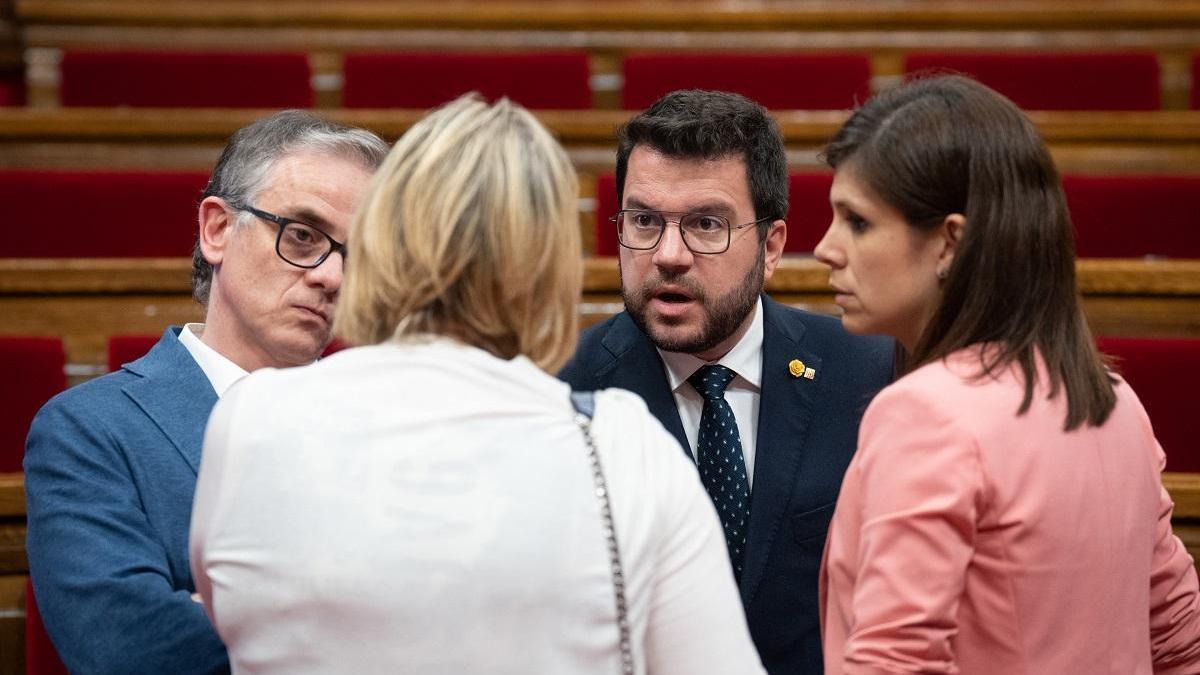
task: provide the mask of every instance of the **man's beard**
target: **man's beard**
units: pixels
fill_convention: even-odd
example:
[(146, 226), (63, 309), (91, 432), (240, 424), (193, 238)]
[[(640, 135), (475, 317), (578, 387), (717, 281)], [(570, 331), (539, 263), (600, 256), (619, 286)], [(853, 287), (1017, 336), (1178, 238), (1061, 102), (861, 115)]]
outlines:
[[(626, 310), (638, 328), (661, 350), (693, 354), (709, 351), (735, 333), (752, 310), (764, 286), (764, 269), (765, 250), (760, 250), (758, 259), (735, 288), (721, 297), (710, 299), (699, 283), (686, 275), (662, 276), (661, 272), (643, 283), (640, 288), (627, 290), (622, 280), (623, 296)], [(688, 336), (670, 337), (656, 331), (647, 318), (647, 307), (658, 288), (669, 283), (684, 289), (700, 307), (705, 316), (698, 333)]]

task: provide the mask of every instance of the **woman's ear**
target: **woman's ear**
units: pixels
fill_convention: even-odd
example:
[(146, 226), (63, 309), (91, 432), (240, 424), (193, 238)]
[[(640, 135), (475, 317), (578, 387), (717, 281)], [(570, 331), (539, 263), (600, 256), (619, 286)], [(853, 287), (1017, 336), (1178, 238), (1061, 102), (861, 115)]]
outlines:
[(953, 262), (954, 257), (967, 225), (965, 218), (962, 214), (953, 213), (946, 216), (938, 227), (938, 235), (941, 241), (941, 251), (937, 260), (936, 274), (939, 279), (945, 279)]
[(199, 233), (198, 238), (200, 249), (206, 261), (213, 266), (219, 265), (222, 261), (229, 242), (229, 237), (233, 228), (235, 216), (228, 208), (226, 202), (218, 197), (211, 196), (205, 198), (200, 204), (198, 212)]

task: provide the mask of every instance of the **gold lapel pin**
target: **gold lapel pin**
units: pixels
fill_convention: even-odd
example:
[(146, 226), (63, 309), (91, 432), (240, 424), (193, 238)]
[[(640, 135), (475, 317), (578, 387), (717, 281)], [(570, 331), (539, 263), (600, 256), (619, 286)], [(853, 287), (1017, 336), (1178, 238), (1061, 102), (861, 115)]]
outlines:
[(806, 372), (806, 367), (803, 361), (796, 359), (792, 359), (788, 365), (789, 371), (792, 376), (798, 378), (804, 376)]

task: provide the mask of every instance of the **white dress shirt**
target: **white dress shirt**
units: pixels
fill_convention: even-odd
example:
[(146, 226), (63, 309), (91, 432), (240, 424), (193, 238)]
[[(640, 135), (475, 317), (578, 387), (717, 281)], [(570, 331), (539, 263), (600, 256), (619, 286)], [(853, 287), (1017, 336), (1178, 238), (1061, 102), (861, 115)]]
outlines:
[[(238, 673), (335, 673), (368, 672), (610, 675), (619, 671), (618, 634), (609, 556), (588, 454), (564, 385), (521, 356), (507, 361), (448, 339), (347, 349), (308, 367), (257, 370), (233, 387), (215, 407), (208, 426), (193, 512), (190, 557), (195, 584)], [(750, 639), (715, 509), (674, 439), (631, 392), (609, 390), (597, 393), (593, 432), (607, 484), (624, 569), (633, 649), (638, 674), (721, 675), (764, 672)]]
[(206, 325), (202, 323), (187, 323), (180, 332), (179, 339), (209, 380), (219, 399), (235, 383), (247, 374), (245, 370), (200, 340)]
[[(748, 482), (753, 486), (758, 416), (760, 406), (763, 334), (762, 302), (760, 297), (753, 310), (755, 314), (746, 333), (717, 363), (734, 371), (736, 376), (727, 387), (725, 397), (736, 419), (744, 457)], [(687, 379), (702, 367), (710, 364), (689, 354), (660, 350), (659, 354), (662, 358), (681, 422), (694, 459), (704, 400)]]

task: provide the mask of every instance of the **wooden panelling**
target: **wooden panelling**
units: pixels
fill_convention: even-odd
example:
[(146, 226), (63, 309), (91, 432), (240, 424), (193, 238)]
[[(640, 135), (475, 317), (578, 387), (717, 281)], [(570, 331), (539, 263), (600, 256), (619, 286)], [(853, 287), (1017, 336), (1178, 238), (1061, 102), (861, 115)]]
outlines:
[[(159, 334), (168, 325), (202, 320), (203, 309), (190, 298), (190, 260), (185, 258), (161, 259), (0, 259), (0, 334), (62, 335), (74, 376), (88, 376), (103, 367), (108, 336), (116, 334)], [(1083, 260), (1078, 263), (1079, 284), (1089, 319), (1098, 335), (1200, 336), (1200, 261)], [(778, 300), (818, 312), (837, 313), (827, 286), (828, 268), (809, 257), (785, 257), (768, 286), (768, 292)], [(580, 308), (586, 326), (621, 310), (619, 275), (615, 258), (586, 258), (584, 292)]]
[(507, 28), (572, 31), (596, 29), (654, 30), (668, 28), (707, 30), (737, 28), (768, 31), (827, 28), (929, 29), (934, 30), (991, 30), (1015, 27), (1042, 30), (1077, 28), (1175, 28), (1200, 26), (1200, 1), (1081, 0), (859, 0), (851, 4), (834, 0), (777, 0), (770, 2), (730, 2), (722, 0), (662, 0), (655, 2), (608, 0), (601, 6), (586, 0), (509, 0), (425, 2), (414, 0), (345, 0), (333, 4), (319, 0), (209, 0), (203, 3), (177, 0), (15, 0), (17, 15), (28, 23), (69, 25), (268, 26), (470, 28), (474, 29)]
[[(228, 138), (234, 131), (270, 111), (245, 109), (229, 110), (165, 109), (161, 110), (0, 108), (0, 168), (99, 168), (210, 169)], [(1064, 173), (1200, 173), (1200, 111), (1160, 111), (1156, 112), (1041, 112), (1031, 114)], [(579, 171), (586, 175), (612, 170), (615, 162), (615, 129), (630, 117), (630, 112), (591, 110), (587, 111), (537, 111), (537, 116), (567, 148)], [(817, 153), (847, 117), (845, 112), (785, 111), (775, 113), (787, 146), (789, 162), (796, 169), (821, 167)], [(326, 110), (320, 114), (345, 124), (368, 128), (394, 141), (425, 113), (418, 110)]]

